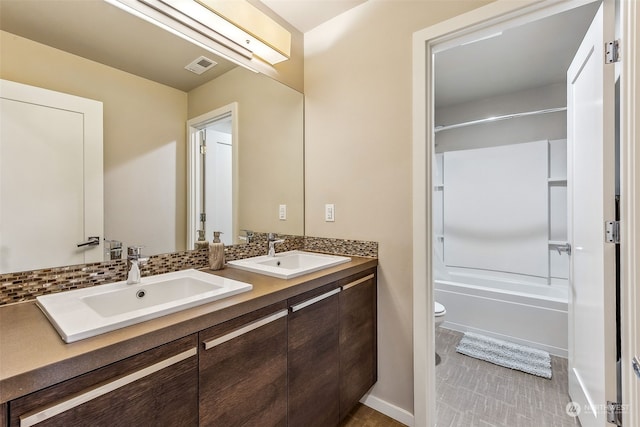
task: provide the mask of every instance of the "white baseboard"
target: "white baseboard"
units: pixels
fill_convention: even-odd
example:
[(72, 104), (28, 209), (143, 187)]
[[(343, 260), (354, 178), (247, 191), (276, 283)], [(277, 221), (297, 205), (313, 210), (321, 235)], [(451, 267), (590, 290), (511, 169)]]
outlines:
[(414, 415), (407, 411), (390, 403), (370, 394), (366, 394), (360, 401), (361, 403), (402, 423), (410, 427), (414, 427)]

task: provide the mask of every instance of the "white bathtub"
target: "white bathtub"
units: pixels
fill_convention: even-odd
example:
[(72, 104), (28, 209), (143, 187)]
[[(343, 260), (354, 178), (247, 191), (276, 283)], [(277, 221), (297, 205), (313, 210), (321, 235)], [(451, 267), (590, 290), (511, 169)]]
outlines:
[(568, 312), (567, 314), (567, 286), (541, 284), (509, 279), (504, 277), (487, 278), (471, 274), (458, 274), (452, 273), (449, 280), (436, 280), (434, 294), (436, 300), (445, 306), (447, 311), (443, 327), (463, 332), (469, 331), (541, 349), (558, 356), (567, 357)]

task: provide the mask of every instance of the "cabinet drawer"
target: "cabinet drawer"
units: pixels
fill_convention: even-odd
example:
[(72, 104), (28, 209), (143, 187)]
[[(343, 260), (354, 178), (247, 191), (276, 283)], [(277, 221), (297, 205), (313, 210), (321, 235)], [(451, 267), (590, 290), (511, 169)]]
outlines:
[(194, 334), (121, 361), (10, 402), (10, 426), (110, 426), (117, 425), (160, 426), (197, 425), (197, 336)]
[(201, 349), (199, 366), (200, 374), (200, 386), (199, 397), (201, 426), (229, 426), (252, 425), (267, 427), (287, 425), (287, 308), (286, 303), (282, 302), (248, 314), (211, 328), (200, 333)]

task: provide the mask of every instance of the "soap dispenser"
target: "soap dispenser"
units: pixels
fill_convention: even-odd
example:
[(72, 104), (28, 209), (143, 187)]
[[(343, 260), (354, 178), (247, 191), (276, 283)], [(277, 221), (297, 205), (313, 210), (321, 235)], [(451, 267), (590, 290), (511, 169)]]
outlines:
[(213, 232), (214, 237), (213, 241), (209, 245), (209, 262), (211, 270), (219, 270), (223, 268), (225, 263), (224, 248), (224, 244), (220, 240), (220, 236), (221, 232), (217, 231)]
[(197, 230), (198, 235), (198, 239), (195, 243), (195, 249), (197, 250), (202, 249), (206, 249), (209, 245), (209, 244), (205, 239), (205, 230)]

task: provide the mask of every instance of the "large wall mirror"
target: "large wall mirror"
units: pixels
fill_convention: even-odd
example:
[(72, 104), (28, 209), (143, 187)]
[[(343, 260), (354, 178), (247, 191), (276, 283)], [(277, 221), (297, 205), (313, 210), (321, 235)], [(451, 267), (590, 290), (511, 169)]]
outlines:
[[(123, 242), (123, 246), (142, 245), (146, 255), (186, 250), (189, 233), (197, 233), (186, 226), (192, 221), (200, 229), (200, 223), (187, 219), (187, 200), (188, 175), (189, 120), (234, 103), (237, 107), (237, 147), (235, 195), (238, 221), (227, 243), (240, 243), (238, 230), (304, 235), (303, 132), (303, 95), (276, 80), (243, 68), (100, 0), (25, 1), (3, 0), (0, 4), (0, 78), (103, 102), (104, 235), (99, 238)], [(24, 238), (33, 245), (46, 245), (53, 251), (61, 250), (56, 243), (30, 232), (30, 224), (10, 224), (24, 230)], [(184, 68), (202, 55), (217, 64), (199, 75)], [(52, 262), (33, 259), (29, 269), (53, 267)], [(281, 205), (286, 205), (286, 220), (280, 217)], [(42, 217), (46, 216), (47, 205), (41, 205)], [(36, 163), (24, 167), (39, 168)], [(103, 244), (98, 249), (105, 256)]]

